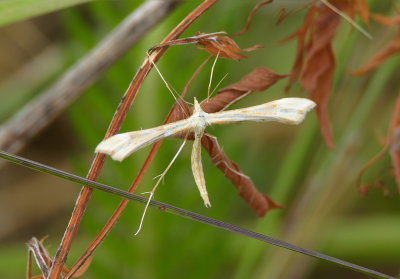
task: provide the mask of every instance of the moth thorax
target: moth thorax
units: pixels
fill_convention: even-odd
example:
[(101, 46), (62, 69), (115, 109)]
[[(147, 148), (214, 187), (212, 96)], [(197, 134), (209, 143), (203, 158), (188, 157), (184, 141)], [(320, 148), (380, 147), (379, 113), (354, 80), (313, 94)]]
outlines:
[(195, 123), (194, 127), (195, 126), (197, 130), (204, 130), (208, 124), (207, 119), (207, 113), (201, 110), (200, 111), (197, 111), (192, 115), (193, 119), (193, 120)]

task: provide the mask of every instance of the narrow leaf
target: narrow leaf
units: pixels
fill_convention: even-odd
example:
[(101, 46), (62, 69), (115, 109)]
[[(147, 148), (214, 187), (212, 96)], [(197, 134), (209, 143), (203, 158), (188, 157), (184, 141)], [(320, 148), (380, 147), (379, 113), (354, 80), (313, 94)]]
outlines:
[(333, 75), (335, 67), (335, 60), (332, 48), (332, 41), (337, 29), (340, 19), (338, 15), (325, 6), (323, 6), (318, 8), (319, 16), (315, 23), (315, 30), (314, 32), (315, 40), (309, 48), (307, 54), (306, 59), (301, 78), (301, 85), (310, 93), (311, 99), (317, 103), (316, 109), (322, 135), (328, 147), (332, 149), (334, 148), (330, 123), (327, 107), (331, 88)]
[(69, 7), (91, 1), (92, 0), (2, 0), (0, 3), (0, 26), (27, 19), (36, 16), (52, 12)]
[(364, 74), (374, 69), (383, 63), (387, 59), (395, 54), (400, 52), (400, 30), (399, 30), (396, 36), (385, 46), (368, 62), (365, 65), (358, 69), (352, 72), (353, 75), (359, 76)]
[[(329, 116), (327, 108), (335, 65), (335, 60), (332, 48), (332, 41), (337, 29), (340, 19), (339, 15), (326, 6), (313, 4), (309, 9), (302, 27), (282, 41), (282, 43), (297, 37), (298, 41), (296, 57), (289, 82), (286, 88), (287, 91), (299, 76), (302, 86), (310, 93), (311, 99), (317, 103), (316, 109), (322, 135), (327, 146), (332, 149), (334, 148), (330, 123)], [(308, 34), (308, 41), (306, 39)]]

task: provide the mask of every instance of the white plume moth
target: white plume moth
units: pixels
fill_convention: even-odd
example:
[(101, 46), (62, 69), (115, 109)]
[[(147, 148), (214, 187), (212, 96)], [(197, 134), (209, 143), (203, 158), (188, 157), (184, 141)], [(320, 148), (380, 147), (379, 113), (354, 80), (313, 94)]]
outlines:
[(189, 118), (153, 128), (114, 135), (102, 141), (96, 148), (95, 153), (104, 153), (110, 155), (114, 160), (121, 161), (134, 152), (159, 140), (167, 137), (171, 137), (183, 133), (194, 132), (195, 137), (193, 145), (191, 160), (193, 173), (196, 184), (206, 207), (211, 206), (207, 193), (201, 160), (201, 139), (207, 126), (217, 124), (224, 124), (245, 121), (255, 121), (259, 122), (276, 121), (286, 124), (297, 125), (303, 121), (308, 111), (315, 107), (316, 104), (311, 100), (304, 98), (284, 98), (260, 105), (239, 109), (213, 113), (207, 113), (202, 110), (200, 104), (194, 98), (194, 109), (193, 113)]

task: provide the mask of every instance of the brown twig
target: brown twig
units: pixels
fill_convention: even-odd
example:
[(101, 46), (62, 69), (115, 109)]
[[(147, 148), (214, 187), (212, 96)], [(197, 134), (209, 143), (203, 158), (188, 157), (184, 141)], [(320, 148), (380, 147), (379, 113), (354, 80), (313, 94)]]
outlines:
[[(69, 223), (66, 230), (60, 246), (56, 254), (54, 262), (48, 279), (57, 279), (66, 260), (73, 239), (76, 233), (92, 192), (91, 188), (83, 187), (77, 201)], [(117, 133), (120, 128), (133, 101), (142, 83), (152, 67), (150, 60), (146, 57), (142, 65), (139, 69), (130, 85), (124, 95), (105, 135), (106, 138)], [(171, 31), (164, 39), (161, 43), (176, 39), (201, 15), (214, 4), (219, 0), (206, 0), (196, 8)], [(96, 154), (93, 162), (88, 174), (88, 179), (92, 180), (96, 180), (104, 163), (105, 158), (105, 154)], [(168, 48), (163, 48), (153, 52), (151, 56), (152, 61), (157, 62), (166, 50)]]
[(257, 10), (263, 6), (272, 2), (274, 1), (272, 0), (265, 0), (267, 1), (263, 1), (256, 5), (251, 12), (248, 17), (246, 25), (243, 29), (235, 33), (229, 35), (229, 37), (232, 37), (241, 35), (246, 32), (249, 28), (253, 17)]
[(360, 192), (360, 193), (364, 192), (365, 189), (362, 188), (363, 185), (361, 183), (362, 176), (365, 172), (367, 170), (379, 160), (382, 156), (386, 154), (390, 147), (390, 144), (386, 144), (375, 156), (366, 163), (363, 166), (359, 172), (357, 177), (356, 180), (356, 185)]
[(169, 1), (147, 1), (140, 7), (133, 12), (106, 37), (90, 52), (68, 70), (50, 87), (29, 103), (14, 116), (1, 126), (0, 133), (0, 149), (15, 153), (19, 151), (36, 135), (57, 117), (63, 111), (83, 93), (83, 91), (99, 79), (106, 70), (118, 59), (123, 55), (143, 36), (148, 32), (148, 30), (159, 22), (174, 9), (178, 2), (175, 0)]

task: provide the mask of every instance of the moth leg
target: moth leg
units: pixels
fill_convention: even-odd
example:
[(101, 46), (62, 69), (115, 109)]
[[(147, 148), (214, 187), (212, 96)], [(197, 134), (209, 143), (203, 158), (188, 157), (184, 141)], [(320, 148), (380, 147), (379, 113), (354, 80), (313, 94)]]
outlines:
[(154, 196), (155, 192), (161, 181), (163, 181), (164, 177), (182, 150), (187, 141), (188, 133), (187, 133), (185, 137), (183, 142), (175, 155), (167, 167), (163, 172), (163, 173), (159, 175), (159, 178), (156, 184), (150, 193), (150, 195), (145, 207), (144, 211), (142, 215), (138, 230), (136, 232), (134, 235), (137, 236), (140, 231), (142, 227), (145, 215), (149, 206), (150, 202)]
[(203, 200), (206, 207), (211, 207), (206, 187), (203, 169), (201, 158), (201, 139), (203, 135), (204, 131), (203, 129), (195, 129), (195, 137), (192, 150), (191, 158), (191, 162), (192, 170), (196, 184), (200, 192), (200, 194)]

